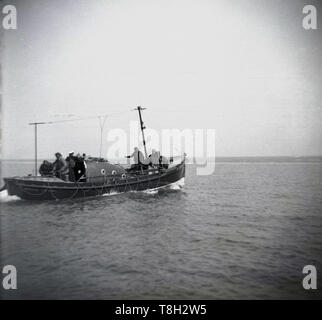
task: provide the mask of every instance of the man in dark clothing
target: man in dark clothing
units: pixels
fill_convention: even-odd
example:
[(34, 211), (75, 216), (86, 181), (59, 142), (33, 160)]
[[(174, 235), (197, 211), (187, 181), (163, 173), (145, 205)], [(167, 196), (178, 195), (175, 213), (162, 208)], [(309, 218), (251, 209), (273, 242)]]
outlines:
[(81, 154), (77, 154), (75, 158), (75, 169), (74, 167), (75, 177), (76, 181), (80, 181), (78, 180), (85, 175), (86, 170), (84, 160), (84, 158), (79, 155)]
[(74, 157), (74, 153), (75, 152), (71, 151), (66, 159), (67, 165), (68, 163), (69, 173), (69, 181), (74, 182), (76, 181), (75, 172), (76, 158)]
[(52, 176), (53, 174), (53, 168), (54, 168), (53, 164), (46, 160), (44, 160), (39, 169), (39, 174), (40, 172), (41, 176)]

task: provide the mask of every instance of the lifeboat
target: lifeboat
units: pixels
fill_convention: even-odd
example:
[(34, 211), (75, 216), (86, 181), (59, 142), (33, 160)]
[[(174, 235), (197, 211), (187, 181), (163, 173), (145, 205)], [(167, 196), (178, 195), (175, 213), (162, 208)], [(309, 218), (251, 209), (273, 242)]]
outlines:
[(4, 178), (5, 186), (9, 195), (14, 195), (27, 200), (54, 200), (80, 198), (98, 196), (114, 193), (121, 193), (135, 191), (140, 191), (160, 188), (165, 187), (174, 183), (185, 177), (185, 157), (184, 155), (179, 163), (172, 163), (167, 169), (161, 168), (152, 168), (144, 170), (133, 171), (125, 168), (120, 165), (111, 163), (105, 160), (94, 160), (86, 161), (87, 170), (86, 171), (86, 179), (82, 179), (77, 182), (64, 181), (56, 177), (29, 176)]

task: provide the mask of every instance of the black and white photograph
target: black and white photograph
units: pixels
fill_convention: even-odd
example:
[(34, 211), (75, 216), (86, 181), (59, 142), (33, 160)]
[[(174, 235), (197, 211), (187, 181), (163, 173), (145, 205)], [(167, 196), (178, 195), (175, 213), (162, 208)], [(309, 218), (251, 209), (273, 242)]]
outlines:
[[(180, 315), (200, 316), (209, 314), (211, 306), (197, 301), (230, 300), (322, 300), (322, 0), (0, 0), (0, 300), (91, 300), (122, 301), (109, 313), (116, 319), (130, 318), (169, 317)], [(163, 301), (152, 307), (141, 301)]]

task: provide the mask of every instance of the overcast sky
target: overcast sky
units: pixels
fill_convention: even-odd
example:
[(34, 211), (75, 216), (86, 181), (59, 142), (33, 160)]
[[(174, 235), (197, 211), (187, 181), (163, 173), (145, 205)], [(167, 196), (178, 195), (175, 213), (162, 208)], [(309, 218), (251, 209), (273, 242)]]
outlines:
[[(136, 120), (138, 115), (129, 110), (137, 105), (149, 106), (143, 117), (147, 126), (159, 130), (166, 128), (212, 128), (216, 130), (216, 156), (289, 156), (322, 155), (322, 6), (320, 1), (274, 0), (112, 0), (80, 1), (68, 0), (26, 0), (22, 1), (5, 1), (18, 7), (18, 30), (3, 31), (1, 54), (3, 91), (2, 158), (33, 158), (33, 129), (27, 122), (41, 120), (59, 120), (67, 118), (121, 113), (107, 119), (106, 129), (121, 128), (128, 130), (130, 120)], [(97, 156), (99, 148), (99, 131), (98, 120), (83, 121), (39, 127), (39, 158), (50, 158), (56, 150), (65, 153), (71, 149)], [(318, 11), (318, 30), (304, 30), (302, 26), (304, 4), (315, 4)], [(104, 143), (105, 154), (108, 146)]]

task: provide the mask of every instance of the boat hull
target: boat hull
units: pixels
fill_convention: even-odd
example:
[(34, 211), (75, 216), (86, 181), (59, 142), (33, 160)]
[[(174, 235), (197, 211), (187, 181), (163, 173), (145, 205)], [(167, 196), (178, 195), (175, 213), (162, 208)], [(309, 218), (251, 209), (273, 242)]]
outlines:
[(167, 170), (158, 170), (152, 173), (148, 172), (140, 175), (129, 174), (126, 178), (119, 178), (107, 179), (101, 183), (85, 182), (76, 183), (74, 182), (67, 182), (54, 178), (32, 177), (22, 177), (4, 178), (6, 188), (9, 195), (14, 195), (27, 200), (52, 200), (69, 199), (99, 196), (112, 193), (121, 193), (135, 191), (140, 191), (164, 187), (180, 180), (185, 176), (185, 161)]

